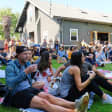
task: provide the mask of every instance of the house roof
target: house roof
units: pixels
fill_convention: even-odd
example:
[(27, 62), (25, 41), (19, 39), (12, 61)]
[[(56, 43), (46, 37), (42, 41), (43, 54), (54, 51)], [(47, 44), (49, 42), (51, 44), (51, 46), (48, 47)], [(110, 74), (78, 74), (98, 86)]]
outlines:
[(19, 18), (18, 22), (16, 26), (15, 32), (21, 32), (23, 31), (19, 31), (19, 28), (24, 26), (26, 19), (26, 11), (29, 5), (29, 2), (26, 2), (21, 14)]
[[(104, 24), (108, 24), (112, 25), (112, 15), (110, 14), (106, 14), (93, 11), (86, 10), (84, 9), (74, 8), (69, 6), (69, 7), (66, 6), (53, 3), (51, 5), (51, 9), (50, 7), (50, 3), (45, 1), (37, 0), (27, 0), (27, 4), (28, 2), (32, 4), (40, 10), (45, 13), (49, 16), (54, 17), (59, 17), (64, 19), (67, 20), (81, 21), (90, 22)], [(21, 20), (20, 18), (19, 22)], [(24, 11), (23, 12), (24, 14)], [(21, 17), (22, 19), (22, 16)]]
[[(94, 11), (90, 11), (86, 9), (85, 10), (83, 9), (75, 8), (68, 6), (70, 7), (64, 6), (66, 5), (61, 5), (53, 3), (52, 2), (51, 11), (51, 16), (54, 17), (60, 17), (69, 19), (78, 20), (78, 19), (81, 20), (89, 21), (93, 22), (91, 21), (95, 22), (104, 23), (108, 24), (108, 23), (112, 24), (112, 15), (110, 14), (106, 14), (102, 13), (98, 12), (100, 13)], [(43, 1), (39, 0), (27, 0), (32, 3), (38, 8), (46, 12), (50, 15), (50, 3), (48, 2)]]

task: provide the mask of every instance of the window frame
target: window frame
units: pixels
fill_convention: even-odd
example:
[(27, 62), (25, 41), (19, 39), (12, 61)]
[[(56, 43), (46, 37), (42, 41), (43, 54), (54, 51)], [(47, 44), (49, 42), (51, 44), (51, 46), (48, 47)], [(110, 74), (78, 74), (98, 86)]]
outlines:
[[(70, 41), (78, 41), (79, 40), (78, 37), (78, 29), (76, 29), (70, 28)], [(76, 40), (72, 40), (71, 37), (72, 30), (73, 31), (77, 32), (76, 33)]]

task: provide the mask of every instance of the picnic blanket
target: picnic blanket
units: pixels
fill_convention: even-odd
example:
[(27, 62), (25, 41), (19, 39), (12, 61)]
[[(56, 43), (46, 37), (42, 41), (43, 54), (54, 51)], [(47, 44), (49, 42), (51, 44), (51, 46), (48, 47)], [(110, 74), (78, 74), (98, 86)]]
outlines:
[(25, 109), (21, 108), (20, 109), (19, 108), (20, 112), (46, 112), (46, 111), (38, 109), (30, 108)]
[(4, 99), (3, 97), (0, 97), (0, 104), (2, 104)]
[(107, 77), (107, 78), (112, 79), (112, 71), (105, 70), (99, 69), (97, 70), (101, 72)]
[(0, 78), (5, 78), (5, 70), (0, 70)]

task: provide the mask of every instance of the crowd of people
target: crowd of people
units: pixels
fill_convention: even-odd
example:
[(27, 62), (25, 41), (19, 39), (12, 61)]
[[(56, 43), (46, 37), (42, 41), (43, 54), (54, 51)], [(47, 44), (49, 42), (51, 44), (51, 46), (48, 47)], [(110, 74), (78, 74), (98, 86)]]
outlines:
[[(6, 96), (4, 100), (4, 105), (13, 106), (19, 108), (37, 108), (42, 109), (49, 112), (87, 112), (89, 100), (89, 94), (92, 92), (99, 96), (102, 100), (103, 104), (104, 103), (112, 104), (112, 96), (104, 92), (100, 87), (112, 92), (112, 81), (108, 78), (102, 73), (96, 69), (99, 66), (103, 67), (107, 64), (112, 62), (112, 46), (108, 44), (103, 45), (99, 44), (92, 46), (86, 47), (88, 46), (81, 46), (80, 48), (77, 46), (72, 46), (67, 49), (64, 48), (64, 46), (60, 46), (58, 41), (55, 42), (54, 47), (47, 48), (47, 44), (44, 39), (44, 43), (41, 46), (37, 44), (32, 44), (31, 46), (24, 44), (19, 41), (16, 45), (12, 40), (12, 44), (7, 45), (5, 41), (5, 47), (0, 49), (0, 59), (1, 63), (6, 65), (6, 83), (8, 87), (9, 92)], [(52, 67), (52, 59), (56, 59), (58, 63), (64, 63), (57, 70)], [(60, 77), (59, 80), (60, 80), (58, 85), (55, 84), (58, 78), (56, 77)], [(57, 87), (59, 92), (54, 96), (53, 92), (56, 92)], [(10, 57), (7, 57), (9, 53)], [(50, 90), (55, 90), (53, 91)]]

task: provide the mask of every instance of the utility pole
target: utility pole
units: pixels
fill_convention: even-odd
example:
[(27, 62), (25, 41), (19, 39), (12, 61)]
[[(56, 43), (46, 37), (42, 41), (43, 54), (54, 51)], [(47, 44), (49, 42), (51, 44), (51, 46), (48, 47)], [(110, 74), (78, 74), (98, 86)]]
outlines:
[(50, 0), (50, 17), (52, 14), (52, 0)]

